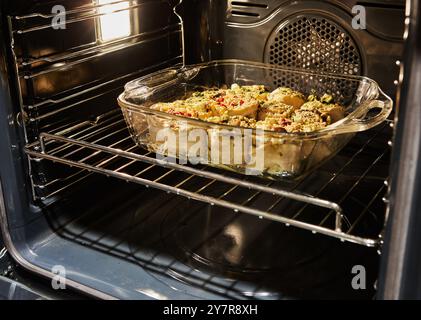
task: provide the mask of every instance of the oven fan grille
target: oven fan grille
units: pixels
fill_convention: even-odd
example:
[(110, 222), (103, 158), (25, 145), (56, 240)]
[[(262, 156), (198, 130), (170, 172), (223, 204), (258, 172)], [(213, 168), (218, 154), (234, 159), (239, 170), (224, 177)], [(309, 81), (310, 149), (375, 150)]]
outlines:
[[(302, 69), (309, 69), (323, 72), (347, 75), (362, 75), (362, 58), (360, 52), (356, 43), (347, 31), (337, 23), (325, 17), (312, 15), (301, 15), (292, 19), (282, 22), (269, 38), (265, 53), (265, 60), (273, 64)], [(346, 100), (354, 94), (356, 89), (350, 82), (342, 81), (329, 86), (323, 85), (324, 88), (329, 87), (333, 88), (328, 93), (333, 94), (339, 100)], [(308, 81), (300, 76), (294, 76), (287, 79), (276, 74), (272, 74), (273, 79), (273, 83), (276, 87), (285, 86), (294, 87), (294, 83)], [(317, 81), (313, 84), (317, 91)]]

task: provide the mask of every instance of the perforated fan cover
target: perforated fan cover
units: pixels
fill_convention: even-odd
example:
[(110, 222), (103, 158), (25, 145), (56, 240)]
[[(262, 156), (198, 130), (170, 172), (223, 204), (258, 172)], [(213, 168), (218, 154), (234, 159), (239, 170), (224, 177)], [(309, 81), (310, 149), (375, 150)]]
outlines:
[[(362, 58), (357, 45), (352, 37), (347, 30), (329, 18), (320, 15), (310, 14), (302, 14), (296, 17), (288, 19), (280, 23), (271, 35), (268, 40), (265, 52), (265, 61), (273, 64), (291, 67), (301, 69), (308, 69), (344, 75), (362, 75)], [(332, 85), (332, 93), (342, 97), (350, 95), (355, 92), (355, 88), (349, 88), (346, 80), (341, 84)], [(274, 74), (273, 77), (274, 86), (294, 86), (295, 79), (284, 79)]]

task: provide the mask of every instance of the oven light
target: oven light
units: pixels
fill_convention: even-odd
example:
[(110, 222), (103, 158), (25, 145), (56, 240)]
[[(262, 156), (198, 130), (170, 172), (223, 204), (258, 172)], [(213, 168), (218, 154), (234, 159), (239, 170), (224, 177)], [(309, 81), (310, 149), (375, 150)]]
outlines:
[[(114, 11), (126, 9), (129, 7), (129, 1), (124, 1), (119, 3), (115, 0), (97, 0), (97, 5), (104, 5), (99, 7), (99, 13), (102, 14), (99, 18), (99, 34), (100, 40), (104, 42), (109, 41), (128, 36), (131, 34), (130, 10), (125, 10), (116, 12)], [(115, 4), (108, 4), (113, 3)]]

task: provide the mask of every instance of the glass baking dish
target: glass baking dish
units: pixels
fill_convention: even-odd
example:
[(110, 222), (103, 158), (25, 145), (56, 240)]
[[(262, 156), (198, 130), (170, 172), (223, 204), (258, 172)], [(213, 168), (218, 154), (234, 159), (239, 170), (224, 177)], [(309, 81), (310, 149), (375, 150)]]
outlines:
[[(272, 179), (297, 179), (307, 174), (338, 153), (356, 133), (367, 130), (385, 121), (392, 111), (393, 101), (383, 93), (376, 82), (366, 77), (330, 74), (300, 70), (253, 62), (236, 60), (220, 60), (201, 64), (168, 68), (132, 81), (126, 84), (124, 93), (119, 96), (118, 101), (131, 134), (136, 143), (168, 161), (178, 161), (183, 164), (189, 162), (193, 164), (202, 163), (249, 175), (256, 175)], [(326, 93), (332, 95), (335, 101), (346, 108), (346, 117), (322, 130), (308, 133), (285, 133), (236, 127), (197, 120), (150, 109), (153, 104), (160, 102), (168, 102), (189, 97), (193, 92), (211, 88), (221, 88), (235, 83), (241, 85), (264, 85), (271, 90), (281, 87), (289, 87), (308, 95), (314, 92), (321, 96)]]

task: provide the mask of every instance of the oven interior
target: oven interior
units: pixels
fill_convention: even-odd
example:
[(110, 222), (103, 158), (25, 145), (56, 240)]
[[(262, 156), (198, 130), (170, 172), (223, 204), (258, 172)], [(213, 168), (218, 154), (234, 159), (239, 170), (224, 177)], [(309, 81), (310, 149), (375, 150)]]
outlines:
[[(352, 1), (200, 0), (64, 1), (2, 1), (2, 70), (6, 72), (10, 102), (1, 115), (10, 120), (5, 128), (10, 134), (15, 173), (1, 174), (9, 244), (13, 244), (12, 256), (24, 267), (45, 277), (53, 277), (55, 266), (64, 266), (69, 285), (85, 293), (104, 298), (165, 299), (197, 298), (204, 299), (374, 298), (385, 222), (393, 119), (372, 130), (358, 134), (340, 154), (299, 182), (277, 182), (242, 176), (203, 166), (184, 169), (161, 166), (154, 162), (154, 155), (136, 146), (131, 139), (116, 101), (125, 83), (142, 75), (184, 62), (188, 64), (221, 59), (243, 59), (340, 74), (370, 76), (394, 99), (403, 47), (404, 1)], [(358, 4), (366, 7), (367, 30), (352, 29), (352, 7)], [(352, 289), (353, 267), (359, 265), (367, 268), (367, 289)], [(105, 25), (118, 22), (111, 32)], [(65, 26), (59, 14), (65, 8)], [(7, 198), (20, 199), (13, 205)], [(281, 79), (273, 78), (274, 85), (278, 85)]]

